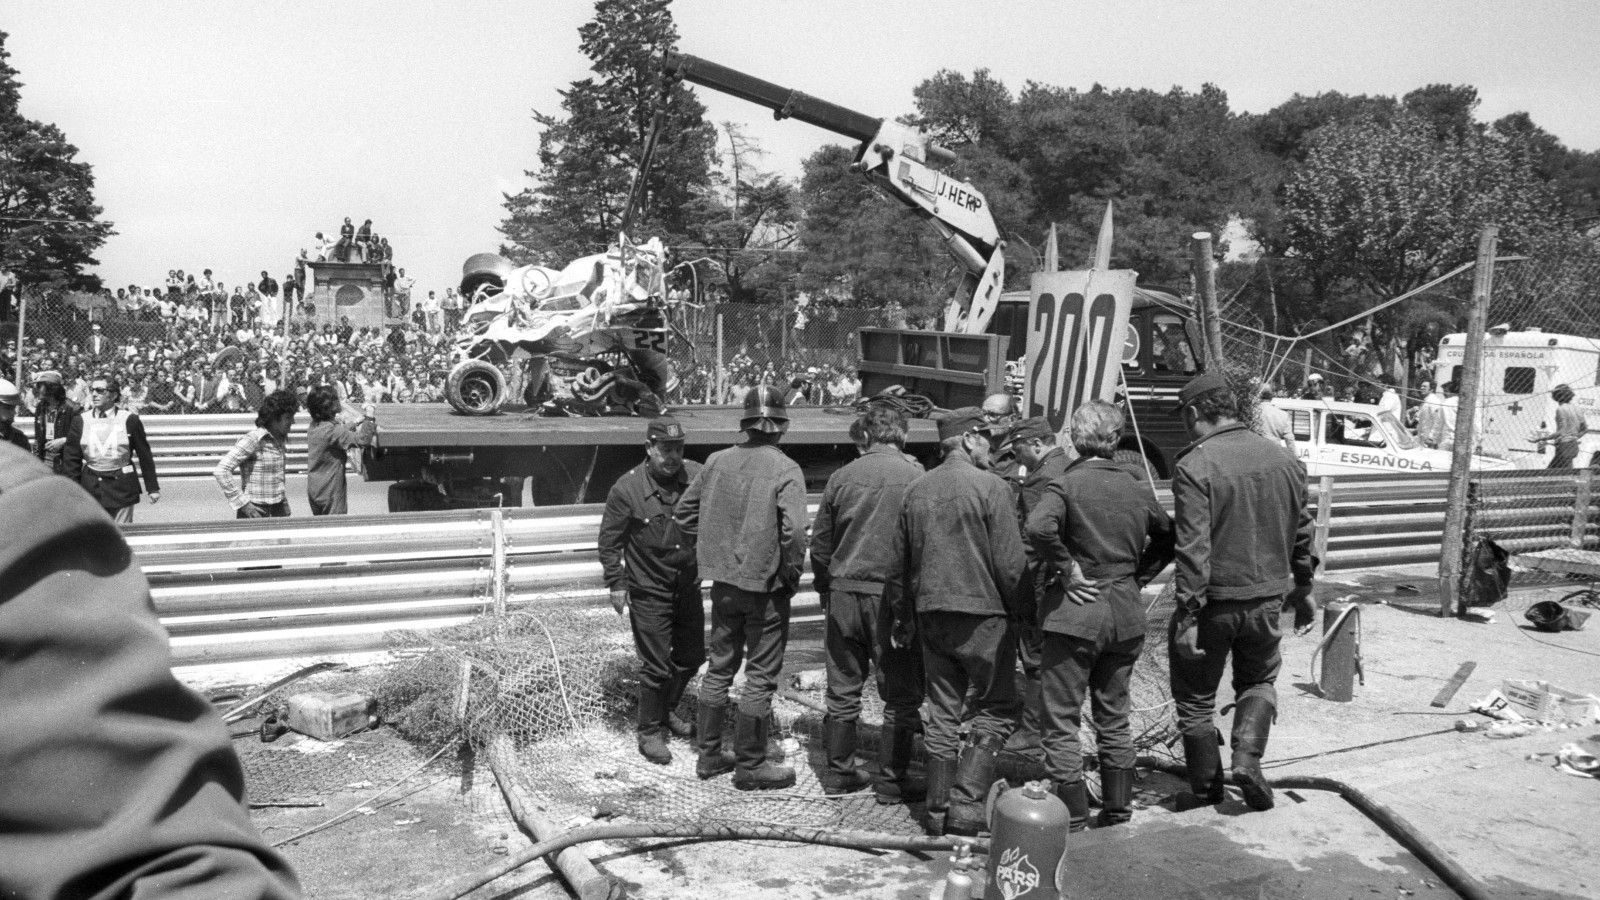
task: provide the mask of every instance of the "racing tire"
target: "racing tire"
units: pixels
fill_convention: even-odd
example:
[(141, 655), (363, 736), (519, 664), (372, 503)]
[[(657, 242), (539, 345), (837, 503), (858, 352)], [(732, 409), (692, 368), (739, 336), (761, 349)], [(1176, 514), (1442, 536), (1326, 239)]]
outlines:
[[(1113, 452), (1112, 461), (1136, 476), (1142, 483), (1146, 478), (1146, 458), (1140, 448), (1132, 446), (1120, 446)], [(1161, 478), (1161, 470), (1154, 460), (1149, 460), (1149, 473), (1157, 478)]]
[(451, 407), (460, 414), (472, 416), (494, 415), (507, 400), (508, 389), (504, 375), (496, 366), (481, 359), (469, 359), (461, 362), (450, 371), (445, 384), (445, 396)]
[(387, 493), (387, 504), (389, 512), (395, 513), (443, 510), (442, 498), (434, 487), (420, 480), (413, 479), (394, 483), (389, 486)]

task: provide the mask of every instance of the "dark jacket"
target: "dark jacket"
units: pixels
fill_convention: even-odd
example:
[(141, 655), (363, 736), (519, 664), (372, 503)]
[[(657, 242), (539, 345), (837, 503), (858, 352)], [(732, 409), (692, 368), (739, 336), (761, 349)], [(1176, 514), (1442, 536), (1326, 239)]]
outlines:
[(906, 459), (901, 449), (892, 445), (876, 445), (829, 477), (813, 524), (810, 554), (816, 590), (826, 600), (827, 592), (836, 590), (881, 596), (893, 562), (900, 511), (907, 487), (925, 472), (919, 464)]
[(117, 528), (91, 498), (9, 446), (0, 445), (0, 583), (9, 586), (0, 602), (0, 796), (6, 826), (0, 829), (0, 896), (110, 898), (146, 896), (183, 900), (296, 898), (300, 893), (291, 870), (254, 829), (242, 803), (243, 775), (226, 731), (210, 705), (171, 674), (167, 636), (153, 610), (148, 583)]
[(745, 443), (713, 453), (680, 499), (674, 517), (686, 533), (697, 536), (697, 555), (700, 577), (757, 593), (796, 591), (805, 559), (808, 522), (804, 478), (799, 466), (774, 445)]
[(74, 422), (79, 434), (64, 446), (61, 473), (76, 480), (98, 500), (103, 508), (113, 510), (137, 504), (141, 495), (139, 481), (142, 476), (145, 491), (156, 494), (160, 489), (152, 450), (140, 416), (129, 413), (126, 423), (130, 451), (137, 462), (137, 475), (131, 472), (110, 476), (99, 475), (85, 463), (82, 441), (88, 426), (83, 419), (97, 415), (93, 408), (79, 414)]
[(1001, 477), (974, 467), (965, 457), (951, 456), (908, 488), (897, 533), (896, 566), (887, 574), (902, 581), (906, 593), (897, 614), (942, 611), (987, 615), (1012, 615), (1024, 563), (1024, 553), (1012, 490)]
[[(1045, 571), (1039, 606), (1039, 626), (1046, 631), (1093, 639), (1108, 629), (1111, 640), (1125, 640), (1145, 633), (1146, 617), (1139, 590), (1171, 562), (1174, 554), (1174, 524), (1145, 482), (1110, 460), (1081, 457), (1048, 486), (1027, 521), (1027, 536)], [(1074, 560), (1102, 592), (1095, 601), (1080, 606), (1064, 597), (1064, 583)]]
[(26, 435), (9, 422), (0, 425), (0, 439), (8, 442), (26, 452), (33, 452), (30, 443)]
[[(76, 472), (67, 472), (67, 448), (78, 446), (82, 436), (81, 409), (70, 401), (54, 409), (48, 414), (35, 413), (33, 451), (36, 457), (47, 462), (56, 474), (66, 474), (76, 478)], [(46, 424), (48, 419), (54, 419), (55, 437), (68, 439), (53, 460), (47, 459), (46, 438)]]
[(1176, 549), (1175, 587), (1178, 603), (1244, 600), (1283, 595), (1295, 584), (1311, 584), (1316, 562), (1312, 554), (1313, 523), (1307, 507), (1303, 470), (1283, 447), (1238, 424), (1223, 427), (1186, 447), (1178, 456), (1172, 484), (1175, 505)]
[(687, 460), (677, 475), (664, 481), (652, 475), (646, 462), (626, 472), (610, 489), (600, 525), (598, 547), (606, 584), (610, 590), (627, 590), (659, 598), (672, 598), (687, 589), (697, 589), (700, 581), (694, 539), (683, 532), (672, 516), (679, 498), (702, 469), (699, 463)]

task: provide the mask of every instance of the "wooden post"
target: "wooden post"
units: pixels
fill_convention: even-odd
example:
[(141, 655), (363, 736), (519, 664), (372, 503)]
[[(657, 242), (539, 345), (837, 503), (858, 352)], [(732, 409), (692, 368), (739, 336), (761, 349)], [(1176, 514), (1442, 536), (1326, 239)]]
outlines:
[[(504, 733), (495, 733), (490, 739), (486, 754), (490, 767), (514, 820), (531, 835), (535, 843), (555, 838), (562, 830), (538, 811), (523, 803), (516, 789), (515, 779), (507, 769), (515, 758), (514, 743)], [(584, 852), (575, 846), (561, 851), (549, 863), (566, 881), (576, 896), (582, 900), (604, 900), (612, 895), (612, 883), (597, 870)]]
[(1489, 224), (1480, 232), (1472, 302), (1467, 329), (1458, 395), (1459, 399), (1455, 426), (1453, 455), (1439, 570), (1441, 617), (1456, 614), (1463, 570), (1468, 507), (1469, 469), (1475, 438), (1474, 430), (1479, 391), (1483, 342), (1487, 319), (1487, 310), (1492, 291), (1493, 269), (1498, 227)]
[(1571, 545), (1575, 549), (1584, 549), (1587, 531), (1592, 493), (1592, 469), (1587, 466), (1577, 471), (1575, 495), (1570, 536)]
[(1331, 516), (1331, 504), (1334, 482), (1334, 477), (1327, 475), (1319, 477), (1317, 509), (1314, 534), (1314, 552), (1318, 561), (1317, 574), (1321, 574), (1322, 570), (1326, 568)]
[(1207, 371), (1215, 371), (1222, 361), (1223, 357), (1215, 279), (1215, 268), (1212, 246), (1212, 235), (1208, 232), (1195, 232), (1193, 236), (1191, 247), (1193, 272), (1204, 331), (1208, 360)]
[(492, 547), (492, 572), (491, 595), (493, 612), (498, 622), (503, 620), (506, 613), (508, 576), (504, 516), (504, 509), (496, 508), (491, 511)]

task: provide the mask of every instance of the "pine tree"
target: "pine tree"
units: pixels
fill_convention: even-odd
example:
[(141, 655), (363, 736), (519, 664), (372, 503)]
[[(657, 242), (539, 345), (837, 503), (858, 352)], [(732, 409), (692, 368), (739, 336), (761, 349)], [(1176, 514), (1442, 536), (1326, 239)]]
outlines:
[(23, 285), (46, 285), (97, 290), (100, 278), (83, 270), (98, 263), (92, 254), (113, 233), (108, 225), (97, 221), (102, 209), (93, 200), (94, 181), (90, 164), (75, 160), (78, 151), (55, 125), (28, 119), (21, 114), (19, 72), (9, 64), (10, 55), (5, 49), (6, 32), (0, 31), (0, 270), (12, 271)]
[(704, 120), (704, 107), (683, 83), (663, 81), (662, 56), (676, 44), (677, 32), (669, 10), (670, 0), (597, 0), (595, 18), (580, 28), (580, 50), (592, 60), (593, 77), (577, 81), (561, 94), (564, 116), (533, 114), (541, 127), (538, 170), (526, 173), (535, 184), (504, 199), (508, 215), (499, 228), (506, 238), (501, 252), (515, 260), (557, 266), (602, 249), (616, 237), (656, 111), (664, 114), (630, 236), (660, 236), (671, 245), (688, 234), (693, 199), (709, 187), (716, 140), (714, 127)]

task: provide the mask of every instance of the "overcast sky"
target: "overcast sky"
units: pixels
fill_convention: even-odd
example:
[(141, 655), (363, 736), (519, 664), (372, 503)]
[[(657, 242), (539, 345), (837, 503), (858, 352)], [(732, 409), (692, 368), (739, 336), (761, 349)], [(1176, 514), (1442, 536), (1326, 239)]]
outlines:
[[(593, 15), (586, 0), (339, 3), (148, 0), (6, 0), (0, 25), (23, 83), (23, 113), (59, 125), (95, 170), (97, 198), (118, 232), (100, 251), (100, 273), (110, 285), (157, 282), (169, 268), (210, 269), (231, 285), (269, 269), (279, 279), (316, 230), (335, 230), (344, 216), (372, 219), (423, 291), (455, 284), (465, 256), (498, 247), (502, 193), (521, 189), (536, 161), (537, 132), (529, 110), (559, 112), (558, 89), (588, 73), (575, 30)], [(1476, 85), (1485, 121), (1522, 109), (1573, 148), (1599, 150), (1600, 2), (1387, 1), (1383, 2), (1124, 2), (896, 0), (678, 0), (674, 7), (683, 50), (878, 117), (911, 112), (911, 87), (944, 67), (967, 73), (986, 66), (1016, 92), (1029, 80), (1067, 87), (1223, 87), (1236, 111), (1264, 112), (1298, 92), (1401, 93), (1434, 82)], [(798, 175), (801, 160), (834, 136), (703, 89), (711, 120), (743, 123), (767, 151), (766, 168)]]

